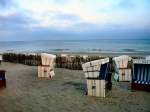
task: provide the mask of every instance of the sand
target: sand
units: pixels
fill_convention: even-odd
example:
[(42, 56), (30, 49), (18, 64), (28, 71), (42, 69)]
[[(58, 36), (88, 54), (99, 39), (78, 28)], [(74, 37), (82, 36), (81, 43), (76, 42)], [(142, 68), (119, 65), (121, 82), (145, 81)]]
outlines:
[(87, 96), (85, 95), (86, 81), (82, 71), (78, 71), (56, 68), (55, 68), (56, 76), (51, 79), (41, 79), (37, 78), (37, 67), (23, 65), (3, 62), (0, 66), (1, 70), (2, 68), (7, 71), (6, 75), (7, 81), (7, 88), (0, 90), (0, 112), (117, 112), (115, 111), (124, 112), (150, 112), (150, 93), (141, 91), (130, 91), (130, 83), (118, 83), (113, 80), (113, 88), (111, 92), (109, 92), (107, 98), (98, 98)]

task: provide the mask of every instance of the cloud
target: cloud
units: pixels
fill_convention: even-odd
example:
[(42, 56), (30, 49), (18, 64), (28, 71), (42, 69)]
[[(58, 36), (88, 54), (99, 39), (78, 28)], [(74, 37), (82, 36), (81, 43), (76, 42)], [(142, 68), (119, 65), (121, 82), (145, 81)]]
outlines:
[[(67, 39), (71, 37), (74, 38), (94, 37), (96, 38), (107, 37), (115, 37), (123, 35), (130, 36), (129, 34), (136, 36), (140, 35), (142, 38), (142, 35), (149, 35), (148, 30), (150, 27), (150, 14), (149, 9), (150, 2), (147, 0), (101, 0), (55, 0), (40, 0), (10, 0), (0, 0), (0, 37), (22, 37), (22, 39), (25, 39), (25, 36), (32, 39), (40, 38), (51, 39), (54, 37)], [(145, 34), (143, 33), (145, 29)], [(137, 34), (135, 33), (137, 30)]]
[(12, 14), (4, 15), (0, 15), (0, 31), (7, 31), (8, 33), (8, 31), (12, 32), (20, 30), (24, 30), (28, 29), (31, 23), (33, 24), (35, 22), (33, 20), (26, 16), (21, 13), (10, 13)]
[(0, 8), (4, 8), (8, 7), (12, 4), (12, 0), (0, 0)]
[(54, 17), (60, 20), (65, 20), (72, 21), (76, 21), (81, 19), (79, 16), (71, 14), (67, 14), (60, 12), (56, 12), (55, 14), (54, 12)]
[(120, 0), (116, 6), (117, 7), (123, 9), (121, 8), (130, 9), (135, 7), (135, 4), (133, 0)]
[[(78, 0), (70, 0), (69, 2), (66, 0), (55, 1), (53, 0), (43, 0), (42, 4), (41, 1), (37, 0), (31, 0), (33, 1), (28, 0), (22, 1), (18, 0), (18, 5), (20, 6), (21, 10), (23, 10), (27, 11), (31, 13), (30, 15), (32, 19), (34, 19), (39, 22), (39, 25), (36, 26), (48, 27), (51, 26), (59, 26), (65, 27), (76, 24), (78, 22), (84, 22), (96, 24), (104, 25), (108, 23), (113, 24), (117, 23), (121, 24), (122, 23), (131, 25), (132, 24), (137, 26), (139, 22), (140, 24), (146, 17), (147, 19), (147, 14), (146, 14), (142, 11), (137, 10), (138, 7), (144, 3), (138, 1), (132, 0), (128, 1), (124, 0), (115, 0), (108, 0), (110, 1), (102, 0), (95, 0), (94, 2), (90, 0), (82, 0), (84, 1)], [(76, 18), (80, 18), (80, 20), (78, 19)], [(137, 21), (136, 23), (133, 21)], [(64, 4), (59, 4), (62, 3)]]

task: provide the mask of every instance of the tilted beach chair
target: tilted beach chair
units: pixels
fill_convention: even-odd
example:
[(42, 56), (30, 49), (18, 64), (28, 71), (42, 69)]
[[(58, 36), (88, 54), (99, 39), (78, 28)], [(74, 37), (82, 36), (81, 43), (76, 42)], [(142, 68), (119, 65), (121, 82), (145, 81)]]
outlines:
[(113, 58), (115, 71), (114, 74), (114, 79), (118, 81), (131, 81), (131, 66), (129, 69), (128, 65), (130, 64), (128, 64), (130, 60), (131, 62), (132, 58), (126, 55), (121, 55), (123, 56), (115, 57)]
[(41, 54), (42, 65), (38, 66), (38, 77), (40, 77), (51, 78), (55, 75), (54, 70), (55, 63), (56, 55), (55, 55), (44, 53)]
[(131, 86), (133, 88), (131, 89), (140, 90), (150, 91), (150, 60), (140, 59), (137, 59), (133, 60), (133, 69), (132, 78), (132, 82)]
[(96, 60), (94, 61), (88, 62), (82, 65), (84, 73), (85, 73), (85, 77), (87, 78), (87, 94), (90, 96), (105, 97), (108, 91), (106, 90), (110, 89), (108, 87), (108, 83), (111, 83), (111, 78), (110, 79), (108, 75), (110, 75), (110, 77), (112, 76), (109, 73), (109, 58), (105, 58), (105, 59)]

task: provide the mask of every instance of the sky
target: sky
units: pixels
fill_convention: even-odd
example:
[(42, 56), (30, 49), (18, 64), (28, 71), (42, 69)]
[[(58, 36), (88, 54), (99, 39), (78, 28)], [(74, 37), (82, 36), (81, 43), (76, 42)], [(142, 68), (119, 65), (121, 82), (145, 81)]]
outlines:
[(33, 40), (59, 40), (68, 39), (72, 40), (77, 39), (141, 39), (145, 38), (146, 39), (150, 39), (150, 0), (0, 0), (0, 41)]

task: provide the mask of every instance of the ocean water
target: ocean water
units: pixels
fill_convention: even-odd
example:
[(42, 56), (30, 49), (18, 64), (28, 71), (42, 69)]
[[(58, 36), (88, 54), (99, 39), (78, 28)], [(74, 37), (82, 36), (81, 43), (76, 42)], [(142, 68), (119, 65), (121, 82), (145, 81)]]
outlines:
[(145, 53), (150, 54), (150, 40), (146, 39), (148, 40), (136, 40), (116, 39), (103, 39), (99, 40), (54, 40), (36, 41), (17, 41), (9, 42), (11, 41), (5, 42), (0, 42), (0, 52), (76, 52), (95, 53)]

